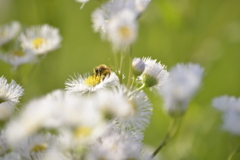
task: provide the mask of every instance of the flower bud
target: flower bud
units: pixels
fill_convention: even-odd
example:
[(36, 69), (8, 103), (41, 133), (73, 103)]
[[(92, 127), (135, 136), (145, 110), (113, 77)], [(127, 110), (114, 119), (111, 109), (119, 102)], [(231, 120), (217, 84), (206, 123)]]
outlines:
[(143, 72), (145, 68), (145, 63), (141, 60), (143, 59), (138, 58), (134, 58), (132, 62), (133, 74), (136, 76), (140, 76)]

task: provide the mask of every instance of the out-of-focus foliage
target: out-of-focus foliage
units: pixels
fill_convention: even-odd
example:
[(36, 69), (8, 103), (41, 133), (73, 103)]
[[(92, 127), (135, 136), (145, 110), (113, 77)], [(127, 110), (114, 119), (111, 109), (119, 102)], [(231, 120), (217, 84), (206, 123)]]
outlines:
[[(240, 139), (237, 137), (232, 137), (227, 133), (221, 130), (221, 126), (220, 114), (211, 107), (211, 100), (216, 96), (225, 94), (232, 95), (239, 97), (240, 95), (240, 25), (240, 0), (152, 0), (147, 9), (140, 18), (139, 35), (137, 41), (133, 46), (133, 57), (150, 56), (160, 61), (170, 69), (175, 64), (181, 62), (185, 63), (190, 62), (200, 63), (205, 69), (205, 74), (203, 80), (202, 87), (194, 99), (190, 104), (189, 109), (183, 119), (181, 127), (177, 135), (160, 153), (162, 159), (193, 160), (223, 160), (227, 158), (231, 145), (235, 146)], [(27, 83), (23, 86), (25, 90), (25, 94), (22, 99), (22, 103), (26, 103), (33, 98), (47, 93), (58, 88), (64, 88), (64, 83), (68, 77), (74, 73), (80, 73), (91, 72), (94, 67), (100, 64), (104, 64), (113, 65), (114, 60), (112, 50), (110, 44), (101, 40), (100, 35), (93, 32), (91, 20), (91, 14), (94, 9), (99, 6), (99, 1), (93, 0), (89, 2), (80, 10), (81, 4), (71, 0), (0, 0), (0, 24), (8, 23), (14, 20), (18, 21), (25, 27), (46, 23), (51, 25), (60, 29), (63, 40), (61, 48), (47, 55), (43, 61), (39, 64)], [(146, 129), (144, 142), (151, 147), (156, 149), (166, 132), (170, 120), (162, 110), (163, 103), (159, 96), (149, 92), (151, 101), (154, 105), (153, 115), (150, 126)], [(11, 74), (10, 67), (2, 61), (0, 61), (0, 76), (3, 75), (8, 79), (14, 79), (18, 81), (15, 76)], [(33, 65), (24, 65), (21, 69), (21, 76), (26, 76)], [(124, 67), (127, 71), (128, 65), (127, 58)], [(240, 155), (234, 158), (239, 159)]]

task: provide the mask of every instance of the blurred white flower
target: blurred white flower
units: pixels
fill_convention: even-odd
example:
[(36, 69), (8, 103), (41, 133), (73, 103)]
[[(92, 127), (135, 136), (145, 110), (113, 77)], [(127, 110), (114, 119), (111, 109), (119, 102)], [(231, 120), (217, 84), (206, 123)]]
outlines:
[(183, 64), (178, 64), (170, 70), (170, 75), (167, 81), (159, 90), (159, 92), (162, 96), (164, 100), (165, 105), (165, 109), (169, 115), (174, 116), (180, 116), (185, 113), (186, 110), (189, 102), (191, 98), (192, 98), (199, 87), (201, 83), (202, 78), (204, 69), (199, 65), (197, 64), (192, 64), (190, 63), (185, 65)]
[[(225, 130), (233, 134), (240, 136), (240, 112), (238, 112), (232, 109), (229, 110), (223, 113), (223, 123), (222, 127), (224, 131)], [(240, 107), (240, 106), (238, 107), (239, 109)]]
[(36, 26), (29, 28), (23, 33), (21, 34), (19, 39), (22, 47), (23, 49), (28, 51), (28, 50), (36, 54), (36, 55), (45, 54), (50, 51), (54, 50), (60, 47), (60, 43), (62, 39), (60, 35), (59, 36), (59, 31), (58, 29), (53, 27), (46, 24), (41, 26)]
[(93, 75), (94, 76), (90, 76), (90, 74), (88, 74), (84, 76), (79, 75), (74, 77), (71, 78), (73, 79), (68, 79), (66, 83), (65, 82), (67, 92), (73, 94), (77, 95), (81, 95), (88, 92), (93, 92), (97, 91), (101, 89), (107, 88), (115, 86), (119, 84), (119, 80), (117, 75), (113, 72), (111, 72), (109, 76), (107, 75), (104, 79), (101, 77)]
[[(15, 145), (19, 140), (23, 139), (36, 132), (42, 127), (47, 128), (53, 128), (57, 129), (68, 128), (67, 131), (70, 130), (71, 134), (75, 132), (78, 137), (82, 136), (80, 132), (81, 130), (85, 135), (85, 131), (89, 131), (89, 135), (93, 133), (95, 134), (94, 130), (99, 132), (96, 134), (100, 134), (100, 129), (104, 128), (105, 122), (102, 117), (94, 106), (94, 102), (93, 99), (82, 98), (72, 95), (68, 94), (61, 90), (56, 90), (43, 97), (34, 100), (27, 104), (25, 108), (17, 119), (14, 120), (7, 125), (6, 132), (7, 138), (11, 145)], [(16, 135), (15, 133), (19, 133)]]
[(39, 159), (36, 160), (72, 160), (72, 157), (71, 159), (69, 154), (67, 155), (60, 152), (55, 148), (50, 148), (52, 149), (48, 150), (46, 154)]
[(222, 127), (224, 131), (225, 130), (233, 134), (240, 136), (240, 98), (237, 98), (232, 96), (228, 96), (224, 95), (226, 96), (222, 96), (214, 98), (212, 102), (213, 107), (214, 107), (222, 112), (223, 123)]
[(144, 130), (147, 126), (149, 124), (150, 118), (152, 114), (152, 107), (150, 103), (146, 94), (142, 91), (137, 91), (129, 90), (124, 86), (120, 86), (120, 85), (110, 90), (104, 90), (100, 92), (98, 92), (97, 103), (100, 109), (103, 113), (103, 114), (110, 115), (110, 120), (111, 118), (113, 119), (119, 123), (123, 127), (141, 129), (139, 130)]
[(126, 45), (130, 45), (131, 44), (136, 40), (137, 36), (137, 19), (146, 8), (150, 0), (111, 0), (102, 5), (101, 8), (96, 9), (92, 14), (92, 16), (93, 28), (95, 32), (100, 32), (101, 35), (103, 39), (104, 39), (108, 38), (113, 44), (116, 50), (117, 49), (125, 49)]
[(0, 46), (1, 46), (10, 41), (14, 38), (15, 38), (18, 33), (19, 33), (21, 26), (19, 22), (15, 21), (14, 21), (9, 24), (5, 24), (7, 25), (0, 26)]
[(14, 147), (15, 151), (19, 152), (22, 158), (23, 156), (23, 159), (27, 159), (31, 160), (33, 157), (38, 156), (42, 156), (49, 150), (53, 147), (54, 147), (54, 143), (56, 139), (56, 136), (54, 136), (49, 133), (47, 134), (37, 134), (30, 136), (27, 138), (21, 141), (15, 146)]
[(4, 130), (1, 131), (0, 140), (0, 156), (3, 156), (1, 155), (6, 154), (9, 148), (9, 145), (8, 145)]
[(108, 23), (111, 19), (111, 18), (120, 13), (124, 10), (129, 10), (135, 14), (135, 18), (139, 17), (141, 13), (145, 10), (150, 0), (111, 0), (102, 5), (101, 7), (95, 10), (92, 14), (93, 27), (96, 32), (106, 32), (106, 30)]
[(123, 10), (116, 15), (111, 18), (108, 22), (107, 33), (107, 37), (109, 41), (113, 44), (114, 49), (118, 50), (123, 49), (124, 49), (128, 46), (134, 43), (137, 37), (138, 27), (136, 21), (136, 17), (135, 13), (130, 10), (126, 9), (124, 10)]
[[(51, 123), (49, 122), (53, 116), (54, 113), (58, 114), (60, 110), (62, 109), (55, 105), (59, 102), (54, 99), (54, 94), (48, 94), (48, 95), (31, 101), (27, 104), (18, 117), (9, 122), (6, 128), (6, 136), (8, 140), (11, 145), (14, 145), (19, 141), (23, 139), (36, 132), (37, 130), (45, 125), (47, 125), (47, 127), (51, 126), (53, 127), (62, 123), (62, 119), (58, 117), (55, 119), (59, 118), (59, 119), (53, 122), (51, 120)], [(48, 122), (47, 124), (45, 123)], [(17, 134), (14, 133), (19, 133)]]
[(13, 80), (8, 84), (7, 81), (3, 75), (1, 78), (0, 76), (0, 103), (7, 102), (11, 104), (15, 104), (19, 102), (19, 98), (23, 95), (24, 89)]
[(136, 76), (140, 76), (143, 72), (145, 68), (145, 64), (142, 60), (141, 58), (134, 58), (132, 61), (132, 66), (134, 75)]
[(87, 159), (91, 160), (100, 159), (105, 159), (110, 160), (115, 159), (113, 160), (133, 159), (139, 159), (139, 156), (141, 152), (142, 147), (142, 143), (133, 139), (133, 138), (126, 133), (121, 133), (114, 131), (112, 131), (106, 135), (102, 137), (91, 146), (90, 151), (87, 157)]
[(238, 98), (231, 96), (224, 95), (224, 96), (217, 97), (213, 99), (212, 103), (213, 107), (214, 107), (219, 110), (223, 112), (225, 112), (229, 110), (235, 110), (235, 111), (240, 113), (240, 98)]
[(168, 73), (166, 69), (165, 69), (166, 67), (159, 62), (156, 61), (158, 60), (153, 60), (149, 57), (147, 58), (143, 58), (143, 60), (145, 64), (145, 69), (141, 75), (140, 78), (145, 87), (151, 87), (158, 88), (167, 81)]
[(27, 63), (31, 63), (35, 62), (36, 58), (35, 54), (32, 53), (28, 51), (25, 52), (23, 51), (19, 48), (17, 49), (15, 49), (10, 51), (6, 53), (0, 53), (0, 59), (1, 59), (12, 66), (14, 68), (12, 69), (16, 69), (21, 65)]
[(120, 126), (116, 121), (112, 121), (112, 122), (108, 124), (107, 128), (106, 128), (104, 133), (103, 136), (106, 136), (114, 132), (121, 134), (126, 134), (133, 139), (137, 141), (142, 142), (144, 138), (144, 135), (142, 130), (134, 128), (129, 128), (125, 126), (125, 127)]
[(10, 118), (15, 107), (16, 106), (7, 102), (2, 102), (4, 103), (0, 103), (0, 121), (2, 121), (6, 120)]
[(22, 159), (19, 153), (15, 152), (11, 152), (6, 154), (2, 157), (0, 157), (0, 160), (22, 160)]

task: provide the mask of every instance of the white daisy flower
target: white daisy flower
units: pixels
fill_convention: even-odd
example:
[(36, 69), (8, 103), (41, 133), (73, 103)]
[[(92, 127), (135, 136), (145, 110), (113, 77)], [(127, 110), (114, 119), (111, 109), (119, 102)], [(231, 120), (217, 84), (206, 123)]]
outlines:
[(15, 104), (19, 102), (19, 98), (23, 95), (24, 89), (13, 80), (8, 84), (7, 81), (3, 75), (1, 78), (0, 76), (0, 103), (7, 102), (11, 104)]
[(83, 145), (91, 143), (97, 139), (104, 132), (106, 127), (106, 123), (104, 120), (102, 115), (100, 114), (95, 106), (96, 104), (95, 99), (90, 96), (91, 97), (86, 97), (83, 99), (80, 97), (81, 104), (77, 106), (69, 105), (66, 108), (63, 112), (64, 112), (62, 117), (66, 117), (67, 121), (66, 125), (61, 127), (59, 133), (60, 131), (60, 135), (64, 138), (64, 142), (66, 146), (74, 146)]
[(46, 24), (41, 26), (36, 26), (29, 28), (23, 33), (21, 34), (19, 40), (20, 38), (21, 45), (24, 50), (29, 50), (36, 54), (36, 55), (45, 54), (50, 51), (54, 50), (60, 47), (60, 43), (62, 39), (60, 35), (59, 36), (59, 31), (58, 29), (53, 27)]
[(165, 69), (166, 67), (159, 62), (158, 63), (156, 59), (154, 60), (153, 61), (150, 57), (149, 58), (145, 58), (141, 59), (143, 60), (145, 64), (145, 68), (143, 72), (140, 77), (144, 86), (147, 87), (151, 87), (158, 88), (167, 81), (168, 73), (166, 69)]
[(55, 104), (48, 102), (50, 101), (45, 101), (45, 97), (41, 98), (32, 100), (27, 104), (20, 114), (20, 116), (8, 123), (7, 127), (6, 128), (6, 136), (8, 140), (11, 145), (14, 145), (19, 141), (25, 138), (34, 133), (40, 128), (42, 127), (44, 123), (52, 114), (55, 110), (54, 106), (50, 106)]
[(165, 110), (172, 116), (179, 116), (183, 114), (186, 110), (189, 102), (199, 87), (201, 83), (202, 78), (204, 69), (197, 64), (192, 64), (190, 63), (185, 65), (183, 64), (178, 64), (174, 67), (171, 69), (169, 78), (167, 82), (159, 90), (159, 92), (162, 96), (164, 100), (165, 105)]
[[(116, 45), (115, 47), (123, 47), (120, 45), (131, 44), (135, 41), (135, 40), (137, 36), (137, 25), (136, 21), (137, 19), (145, 9), (150, 1), (151, 0), (113, 0), (107, 2), (93, 12), (92, 15), (93, 28), (95, 32), (100, 32), (101, 35), (104, 40), (107, 36), (108, 37), (110, 38), (108, 39)], [(114, 33), (114, 36), (109, 33), (110, 32)], [(127, 40), (125, 41), (127, 42), (123, 42), (123, 39)], [(128, 10), (128, 12), (125, 11)], [(116, 40), (114, 39), (117, 38)]]
[(142, 147), (142, 143), (133, 139), (126, 133), (120, 133), (113, 131), (107, 135), (100, 138), (100, 140), (95, 143), (91, 146), (89, 154), (87, 155), (87, 159), (91, 160), (102, 159), (110, 160), (112, 159), (116, 160), (131, 159), (139, 159), (139, 156), (141, 152)]
[(78, 75), (77, 77), (72, 77), (72, 79), (68, 79), (66, 83), (65, 82), (67, 92), (72, 94), (81, 95), (88, 92), (94, 92), (102, 89), (111, 87), (115, 86), (119, 84), (119, 80), (117, 75), (113, 72), (111, 72), (109, 76), (108, 74), (104, 79), (102, 77), (93, 75), (94, 76), (90, 76), (90, 74), (88, 74), (85, 76)]
[[(104, 126), (104, 122), (102, 121), (102, 117), (93, 106), (93, 101), (87, 99), (82, 99), (76, 96), (68, 94), (61, 90), (56, 90), (39, 99), (36, 99), (27, 104), (25, 108), (18, 118), (9, 123), (6, 130), (7, 137), (9, 141), (13, 145), (20, 140), (34, 133), (43, 127), (48, 128), (57, 128), (66, 127), (71, 129), (76, 127), (76, 132), (80, 134), (80, 127), (85, 126), (91, 128), (99, 126)], [(16, 131), (19, 133), (15, 135)]]
[(126, 9), (131, 11), (134, 12), (135, 16), (135, 18), (139, 17), (141, 13), (145, 10), (150, 0), (111, 0), (113, 1), (109, 1), (102, 5), (101, 8), (96, 9), (92, 14), (93, 27), (96, 32), (106, 32), (106, 30), (108, 23), (111, 19), (113, 17), (121, 12)]
[(19, 33), (21, 26), (19, 22), (15, 21), (11, 22), (11, 24), (7, 24), (2, 26), (0, 26), (0, 46), (1, 46), (10, 41), (14, 38), (15, 38), (18, 33)]
[(136, 22), (136, 17), (135, 13), (130, 10), (126, 9), (125, 9), (110, 19), (108, 23), (107, 30), (107, 36), (109, 41), (113, 44), (114, 48), (118, 50), (120, 49), (124, 49), (128, 46), (134, 43), (137, 37), (138, 27), (137, 23)]
[(28, 51), (26, 52), (22, 51), (19, 47), (18, 49), (15, 49), (3, 54), (0, 53), (0, 59), (1, 59), (12, 66), (15, 70), (21, 65), (27, 63), (31, 63), (35, 62), (36, 58), (36, 56), (32, 53)]
[(49, 150), (52, 148), (56, 139), (56, 137), (50, 134), (44, 134), (46, 135), (40, 134), (35, 134), (37, 135), (33, 135), (25, 139), (20, 142), (14, 147), (15, 151), (16, 151), (24, 158), (22, 159), (27, 159), (31, 160), (32, 158), (33, 157), (40, 153), (43, 155)]
[(225, 130), (231, 133), (236, 135), (240, 135), (240, 123), (239, 125), (240, 119), (240, 98), (232, 97), (233, 96), (228, 96), (224, 95), (226, 96), (221, 96), (213, 99), (212, 103), (213, 107), (214, 107), (219, 110), (223, 113), (222, 117), (223, 119), (223, 123), (222, 127), (224, 131)]
[(135, 91), (129, 90), (124, 86), (116, 86), (118, 87), (111, 89), (113, 90), (106, 90), (99, 92), (98, 96), (98, 100), (97, 102), (100, 109), (103, 113), (104, 114), (112, 116), (114, 120), (118, 122), (123, 127), (141, 129), (139, 130), (144, 130), (147, 125), (149, 124), (150, 118), (152, 114), (152, 107), (150, 103), (146, 94), (142, 91)]
[(104, 121), (100, 120), (100, 122), (96, 123), (95, 124), (91, 122), (87, 123), (85, 122), (84, 124), (83, 122), (77, 126), (77, 125), (67, 129), (65, 128), (60, 130), (60, 133), (63, 138), (64, 136), (64, 139), (68, 140), (68, 144), (71, 146), (88, 145), (94, 142), (95, 141), (104, 133), (106, 125), (105, 123), (100, 123)]

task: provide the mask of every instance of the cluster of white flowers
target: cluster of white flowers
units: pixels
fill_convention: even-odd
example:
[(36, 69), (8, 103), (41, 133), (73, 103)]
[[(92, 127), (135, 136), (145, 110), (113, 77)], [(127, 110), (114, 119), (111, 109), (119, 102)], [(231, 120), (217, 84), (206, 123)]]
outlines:
[(93, 12), (92, 17), (93, 27), (95, 32), (100, 32), (101, 35), (103, 39), (107, 39), (108, 40), (113, 44), (114, 50), (122, 50), (126, 49), (126, 47), (134, 43), (137, 38), (138, 32), (138, 28), (137, 19), (146, 8), (150, 0), (112, 0), (107, 2)]
[(231, 133), (232, 134), (240, 136), (240, 98), (232, 97), (224, 95), (213, 99), (212, 104), (215, 108), (222, 112), (223, 124), (223, 129)]
[[(21, 24), (15, 21), (8, 25), (0, 26), (0, 59), (1, 59), (7, 63), (12, 66), (13, 69), (17, 69), (20, 65), (28, 63), (32, 63), (37, 62), (38, 56), (42, 54), (47, 54), (47, 53), (56, 49), (60, 46), (61, 38), (59, 34), (59, 30), (46, 24), (41, 26), (34, 26), (26, 29), (24, 32), (20, 33)], [(13, 47), (8, 47), (10, 46), (15, 46)]]
[[(129, 70), (128, 83), (126, 83), (121, 66), (114, 70), (103, 64), (94, 68), (94, 73), (80, 74), (72, 77), (65, 82), (65, 90), (59, 89), (53, 91), (39, 98), (34, 99), (22, 106), (20, 112), (15, 116), (11, 116), (12, 111), (23, 94), (23, 88), (12, 81), (9, 85), (4, 77), (0, 77), (0, 121), (5, 124), (0, 136), (0, 160), (14, 159), (15, 160), (73, 160), (77, 159), (96, 160), (102, 159), (107, 160), (147, 160), (156, 159), (155, 154), (147, 149), (143, 143), (144, 136), (143, 132), (148, 126), (150, 122), (153, 109), (145, 90), (156, 91), (163, 97), (165, 104), (165, 109), (170, 116), (174, 117), (183, 115), (187, 108), (190, 100), (200, 86), (203, 73), (203, 68), (196, 64), (177, 64), (169, 73), (164, 65), (157, 60), (150, 57), (144, 57), (142, 58), (134, 58)], [(107, 2), (97, 9), (92, 14), (94, 30), (113, 43), (114, 48), (118, 50), (125, 50), (134, 43), (137, 37), (137, 20), (145, 9), (150, 1), (148, 0), (112, 0)], [(20, 27), (19, 23), (15, 22), (11, 25), (6, 25), (0, 29), (0, 34), (4, 39), (0, 39), (1, 51), (0, 58), (10, 64), (15, 68), (24, 63), (32, 62), (35, 58), (45, 54), (56, 49), (60, 46), (61, 38), (59, 34), (59, 30), (48, 25), (37, 26), (26, 29), (19, 37), (15, 49), (5, 51), (7, 44), (16, 37)], [(78, 0), (78, 1), (86, 4), (87, 0)]]

